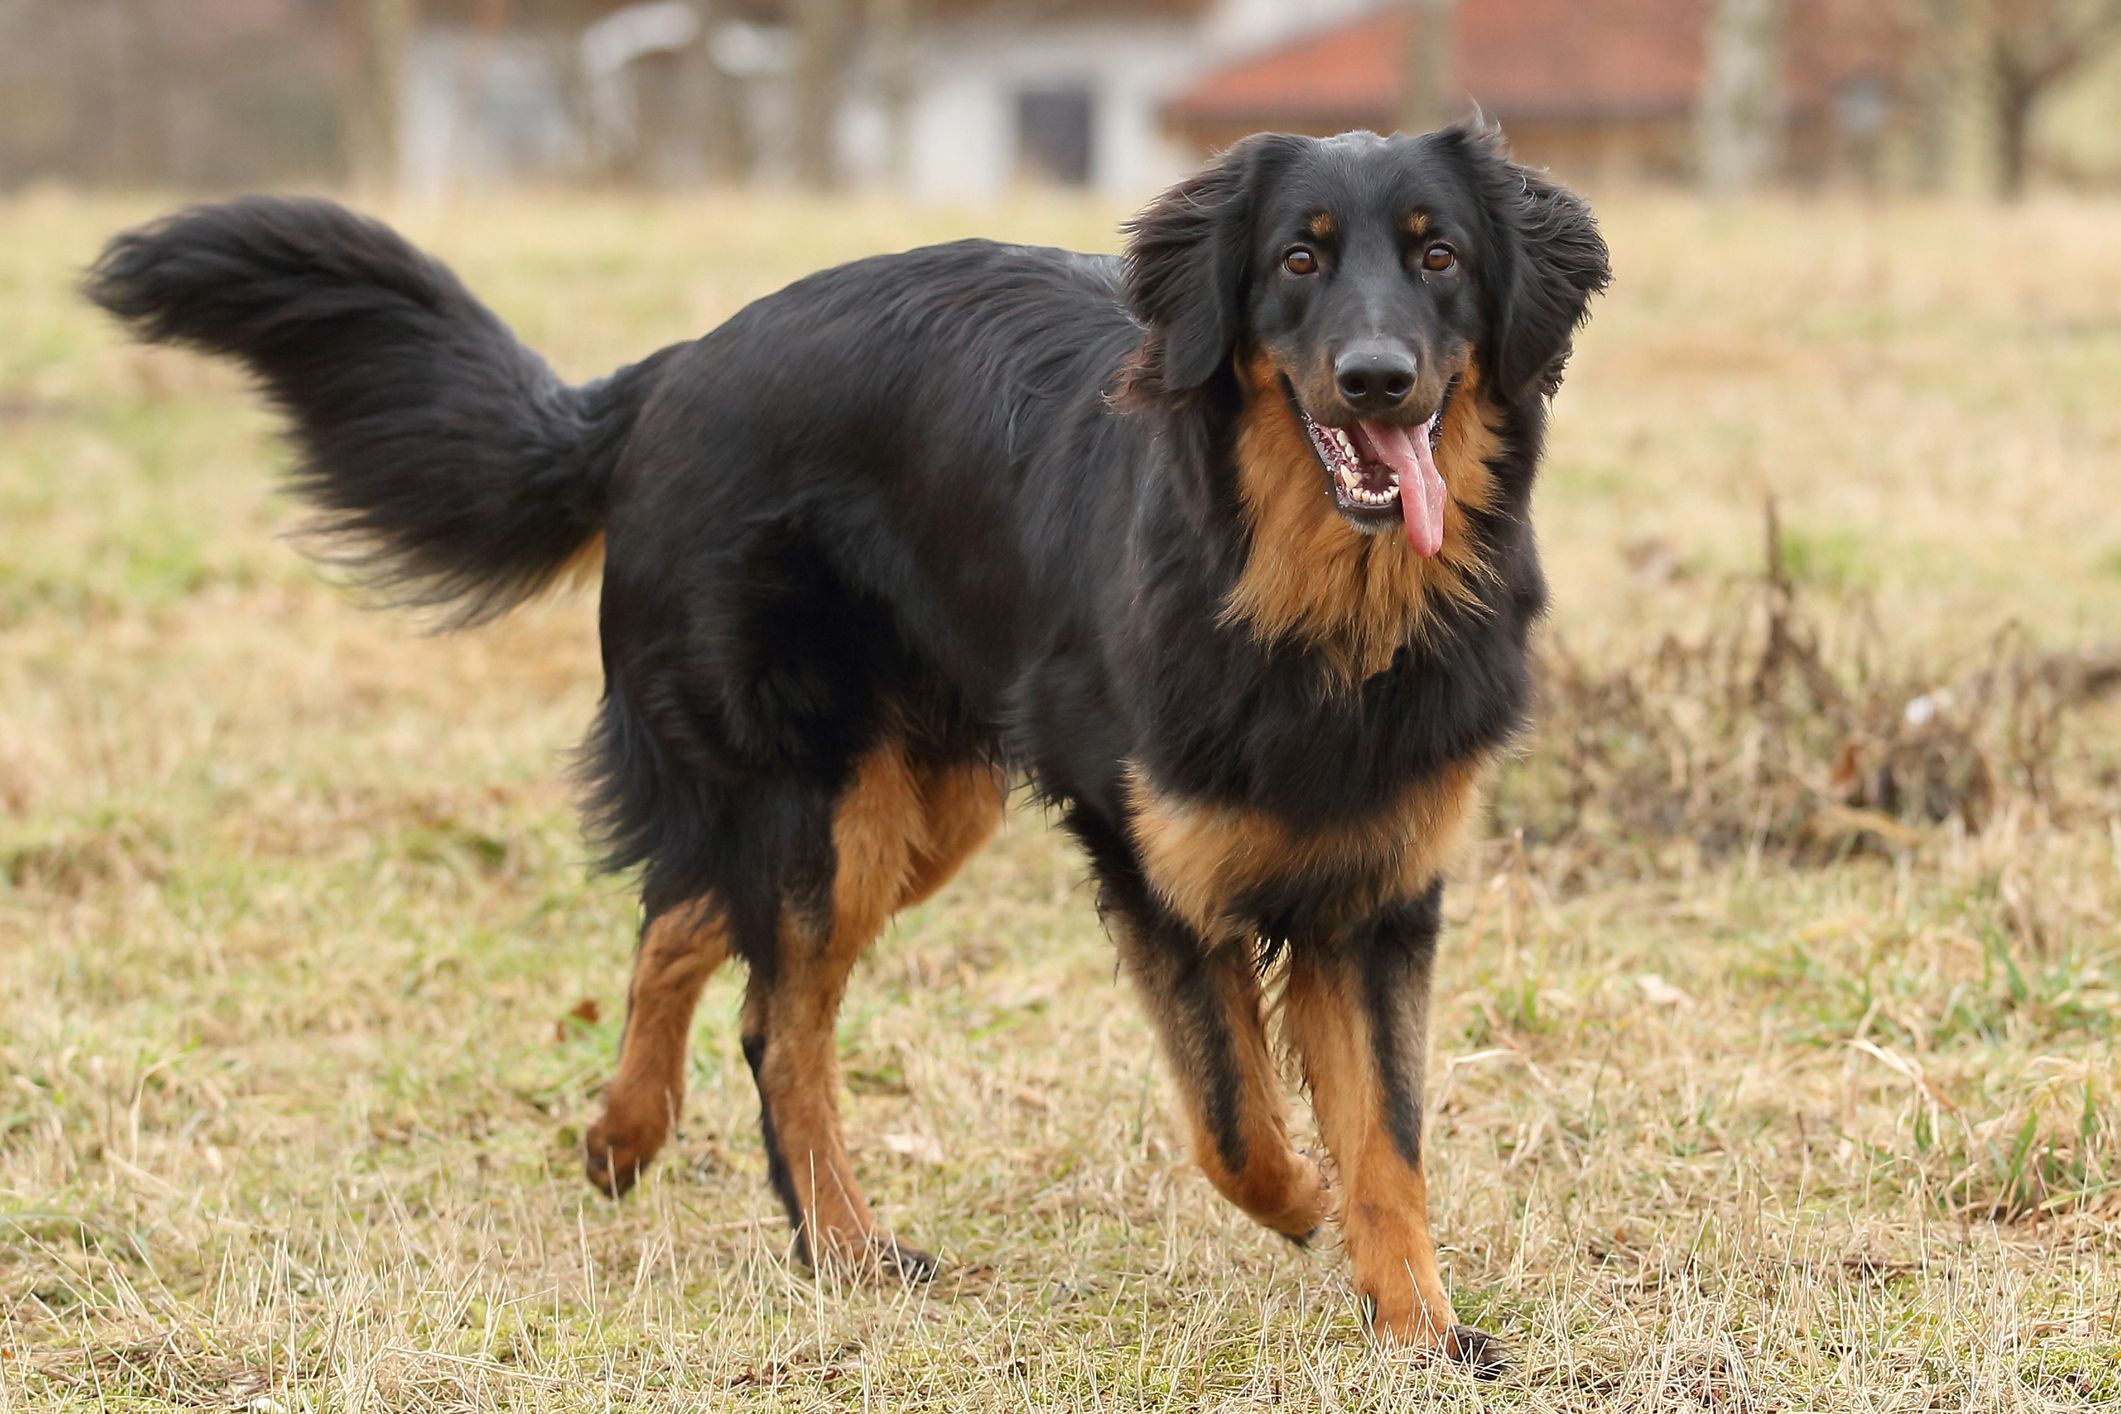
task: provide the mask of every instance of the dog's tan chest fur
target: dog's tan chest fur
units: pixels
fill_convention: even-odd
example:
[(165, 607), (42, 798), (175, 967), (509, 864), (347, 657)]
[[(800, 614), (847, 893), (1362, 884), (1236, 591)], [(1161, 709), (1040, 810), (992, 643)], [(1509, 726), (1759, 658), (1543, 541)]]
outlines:
[(1486, 761), (1468, 758), (1410, 786), (1383, 808), (1359, 819), (1300, 831), (1266, 811), (1190, 801), (1158, 788), (1137, 764), (1128, 769), (1130, 828), (1151, 887), (1171, 911), (1211, 942), (1256, 931), (1257, 922), (1244, 916), (1247, 897), (1280, 880), (1323, 880), (1338, 884), (1349, 920), (1394, 901), (1416, 897), (1449, 868), (1463, 845), (1477, 808)]
[(1432, 594), (1467, 602), (1474, 597), (1473, 581), (1489, 573), (1467, 524), (1467, 512), (1488, 509), (1494, 490), (1488, 463), (1502, 451), (1495, 413), (1482, 389), (1478, 365), (1467, 368), (1445, 417), (1436, 459), (1450, 498), (1442, 549), (1432, 560), (1415, 554), (1400, 535), (1364, 535), (1350, 528), (1335, 508), (1308, 438), (1287, 405), (1279, 374), (1268, 359), (1256, 356), (1239, 364), (1247, 396), (1236, 449), (1239, 494), (1248, 524), (1249, 544), (1243, 571), (1223, 603), (1222, 622), (1243, 625), (1262, 643), (1293, 641), (1317, 652), (1340, 681), (1355, 682), (1385, 670), (1401, 647), (1417, 638), (1433, 609)]

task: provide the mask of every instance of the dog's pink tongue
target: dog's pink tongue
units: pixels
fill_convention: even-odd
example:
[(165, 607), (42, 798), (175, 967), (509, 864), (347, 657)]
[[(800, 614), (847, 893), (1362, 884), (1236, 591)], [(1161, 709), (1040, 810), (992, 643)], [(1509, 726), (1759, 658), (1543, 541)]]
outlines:
[(1425, 557), (1437, 555), (1443, 544), (1446, 489), (1430, 448), (1428, 424), (1412, 430), (1396, 424), (1365, 420), (1360, 429), (1379, 460), (1389, 466), (1398, 476), (1402, 511), (1409, 541), (1416, 553)]

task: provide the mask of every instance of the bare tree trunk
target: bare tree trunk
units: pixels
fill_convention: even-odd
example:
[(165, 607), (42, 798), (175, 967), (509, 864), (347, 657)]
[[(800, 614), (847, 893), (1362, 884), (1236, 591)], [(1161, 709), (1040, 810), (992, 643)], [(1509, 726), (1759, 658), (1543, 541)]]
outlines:
[(386, 189), (396, 185), (400, 175), (400, 148), (406, 74), (416, 17), (416, 0), (342, 0), (357, 59), (344, 117), (349, 168), (358, 184)]
[(2028, 184), (2033, 116), (2036, 101), (2042, 92), (2040, 87), (2013, 76), (1999, 74), (1997, 78), (1994, 126), (1996, 149), (1998, 194), (2007, 202), (2022, 199)]
[(806, 185), (823, 189), (836, 185), (835, 131), (852, 28), (853, 9), (848, 0), (796, 0), (794, 11), (801, 47), (798, 63), (794, 131), (794, 153), (798, 178)]
[(678, 188), (697, 176), (700, 153), (692, 138), (693, 81), (697, 76), (689, 54), (654, 51), (637, 57), (629, 64), (635, 99), (635, 141), (625, 166), (631, 181)]
[(1418, 0), (1409, 34), (1406, 62), (1409, 87), (1407, 110), (1404, 117), (1409, 132), (1420, 133), (1443, 127), (1455, 118), (1455, 32), (1453, 0)]
[(2121, 0), (1986, 0), (1987, 46), (1999, 196), (2014, 201), (2024, 194), (2030, 175), (2033, 124), (2037, 108), (2059, 85), (2094, 59), (2104, 48), (2121, 38)]
[(1785, 118), (1782, 73), (1787, 0), (1714, 0), (1706, 42), (1706, 62), (1699, 111), (1699, 141), (1702, 184), (1713, 195), (1729, 195), (1754, 189), (1777, 174), (1782, 166)]
[(116, 146), (113, 170), (120, 181), (132, 185), (181, 177), (173, 168), (167, 141), (168, 106), (165, 81), (168, 62), (152, 0), (120, 0), (115, 7), (114, 111), (104, 113)]
[(714, 41), (722, 20), (727, 0), (701, 0), (702, 112), (701, 139), (706, 170), (711, 181), (731, 183), (743, 180), (750, 170), (748, 130), (741, 81), (723, 66), (715, 54)]
[(869, 9), (871, 26), (880, 71), (886, 131), (887, 167), (892, 184), (903, 189), (911, 180), (911, 113), (914, 94), (914, 43), (912, 33), (912, 0), (870, 0)]
[(1917, 191), (1934, 192), (1945, 189), (1952, 170), (1955, 109), (1965, 91), (1969, 39), (1969, 0), (1924, 0), (1911, 15), (1915, 37), (1907, 80), (1902, 90), (1896, 125), (1905, 136), (1910, 160), (1909, 182)]

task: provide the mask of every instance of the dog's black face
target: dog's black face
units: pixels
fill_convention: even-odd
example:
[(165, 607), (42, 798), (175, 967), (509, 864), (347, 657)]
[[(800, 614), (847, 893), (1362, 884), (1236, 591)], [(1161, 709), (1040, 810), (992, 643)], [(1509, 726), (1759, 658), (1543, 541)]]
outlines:
[(1507, 159), (1494, 132), (1463, 125), (1417, 138), (1349, 134), (1325, 141), (1268, 134), (1247, 140), (1150, 207), (1134, 224), (1129, 251), (1129, 298), (1146, 331), (1131, 386), (1152, 401), (1181, 402), (1240, 360), (1267, 367), (1304, 426), (1339, 511), (1362, 531), (1404, 527), (1415, 552), (1433, 556), (1441, 546), (1446, 489), (1432, 455), (1449, 399), (1476, 370), (1488, 396), (1506, 400), (1553, 390), (1588, 298), (1609, 281), (1606, 250), (1581, 200)]
[(1257, 197), (1249, 257), (1246, 331), (1294, 405), (1325, 472), (1339, 511), (1361, 530), (1396, 530), (1403, 522), (1417, 552), (1433, 555), (1441, 545), (1444, 487), (1433, 457), (1445, 404), (1467, 368), (1481, 330), (1480, 273), (1487, 264), (1486, 238), (1468, 181), (1429, 143), (1351, 135), (1322, 144)]

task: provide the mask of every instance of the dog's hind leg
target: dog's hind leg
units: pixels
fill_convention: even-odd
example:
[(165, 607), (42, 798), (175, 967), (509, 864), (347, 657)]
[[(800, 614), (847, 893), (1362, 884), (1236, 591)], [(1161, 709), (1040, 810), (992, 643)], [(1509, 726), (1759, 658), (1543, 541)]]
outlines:
[(1422, 1089), (1432, 963), (1440, 925), (1440, 884), (1419, 898), (1388, 909), (1340, 940), (1293, 947), (1283, 1013), (1288, 1038), (1301, 1059), (1321, 1133), (1338, 1166), (1342, 1200), (1340, 1218), (1357, 1288), (1378, 1336), (1387, 1342), (1428, 1347), (1471, 1366), (1484, 1377), (1499, 1373), (1506, 1360), (1500, 1343), (1477, 1329), (1458, 1325), (1439, 1269), (1428, 1220), (1424, 1165)]
[(603, 1113), (587, 1133), (585, 1170), (592, 1184), (615, 1197), (625, 1193), (663, 1145), (682, 1105), (689, 1030), (702, 989), (729, 952), (726, 924), (710, 899), (697, 899), (655, 916), (644, 923), (636, 950), (618, 1071), (605, 1093)]
[(926, 1279), (935, 1269), (932, 1256), (897, 1243), (878, 1229), (857, 1180), (842, 1136), (834, 1024), (850, 971), (894, 910), (947, 877), (959, 859), (985, 837), (998, 810), (999, 788), (988, 773), (985, 798), (941, 785), (933, 774), (916, 769), (895, 746), (886, 743), (862, 757), (832, 809), (832, 884), (823, 906), (800, 899), (786, 900), (771, 965), (753, 964), (742, 1012), (742, 1046), (759, 1090), (769, 1177), (796, 1232), (798, 1253), (815, 1267), (879, 1270), (906, 1280)]
[[(1218, 1191), (1259, 1223), (1301, 1244), (1309, 1240), (1325, 1216), (1325, 1192), (1317, 1164), (1292, 1146), (1280, 1076), (1268, 1041), (1260, 981), (1253, 946), (1238, 940), (1212, 946), (1149, 900), (1107, 908), (1125, 969), (1134, 981), (1155, 1024), (1188, 1121), (1193, 1157)], [(1121, 889), (1108, 889), (1108, 905), (1117, 904)]]

